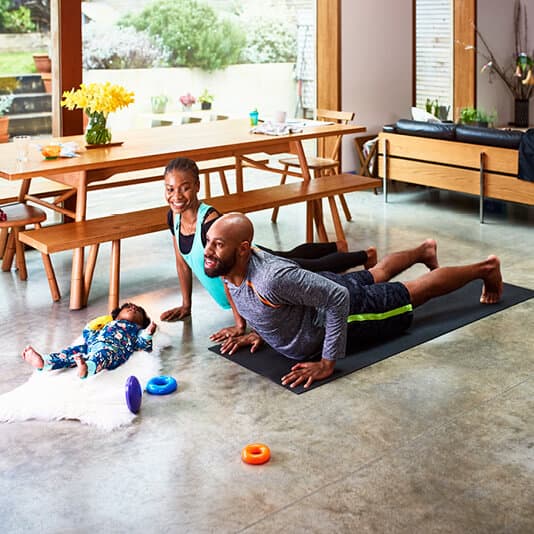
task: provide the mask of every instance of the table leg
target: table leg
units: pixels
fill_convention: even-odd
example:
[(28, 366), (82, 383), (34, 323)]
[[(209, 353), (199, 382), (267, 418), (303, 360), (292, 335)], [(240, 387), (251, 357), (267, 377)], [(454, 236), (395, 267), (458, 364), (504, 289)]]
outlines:
[(109, 312), (118, 307), (119, 300), (120, 278), (120, 240), (116, 240), (112, 242), (111, 260), (110, 281), (110, 285), (108, 303)]
[[(75, 310), (82, 308), (85, 304), (84, 287), (84, 277), (83, 273), (84, 267), (84, 248), (78, 248), (73, 251), (71, 282), (70, 309)], [(77, 191), (76, 200), (76, 212), (75, 221), (81, 221), (85, 220), (86, 214), (87, 187), (86, 180), (86, 176), (85, 172), (80, 172), (73, 185)]]

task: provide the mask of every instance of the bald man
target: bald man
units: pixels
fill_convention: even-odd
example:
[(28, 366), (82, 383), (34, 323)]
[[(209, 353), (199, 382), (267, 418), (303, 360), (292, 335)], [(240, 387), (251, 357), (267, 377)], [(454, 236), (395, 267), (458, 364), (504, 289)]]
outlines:
[[(407, 329), (412, 321), (414, 308), (433, 298), (453, 291), (476, 279), (482, 279), (484, 284), (480, 301), (485, 304), (498, 303), (502, 292), (502, 281), (499, 259), (493, 255), (478, 263), (454, 267), (439, 267), (436, 241), (428, 239), (416, 248), (388, 255), (370, 269), (342, 274), (308, 272), (292, 262), (250, 247), (253, 237), (253, 224), (244, 214), (232, 213), (219, 218), (208, 231), (204, 260), (205, 273), (211, 277), (222, 277), (240, 315), (246, 319), (252, 329), (251, 333), (225, 339), (220, 333), (210, 336), (213, 341), (222, 342), (221, 352), (231, 354), (243, 346), (251, 346), (252, 353), (264, 341), (285, 356), (299, 361), (288, 374), (281, 378), (282, 384), (294, 387), (302, 383), (307, 388), (316, 380), (324, 379), (332, 374), (337, 359), (345, 356), (347, 339), (354, 345), (361, 339), (384, 339), (398, 335)], [(392, 278), (416, 263), (423, 263), (430, 271), (415, 280), (404, 282), (388, 282)], [(321, 355), (320, 361), (306, 361)]]

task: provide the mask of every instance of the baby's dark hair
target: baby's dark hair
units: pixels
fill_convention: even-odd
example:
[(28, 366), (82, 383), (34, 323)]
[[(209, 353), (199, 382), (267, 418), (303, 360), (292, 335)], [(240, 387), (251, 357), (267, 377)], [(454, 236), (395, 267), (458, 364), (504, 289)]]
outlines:
[(148, 327), (151, 321), (145, 310), (141, 307), (130, 302), (126, 302), (119, 307), (115, 308), (111, 313), (112, 318), (115, 319), (123, 309), (129, 306), (134, 306), (142, 313), (143, 317), (141, 326), (143, 329)]
[(195, 181), (199, 181), (199, 170), (197, 164), (192, 160), (188, 158), (175, 158), (169, 162), (165, 168), (164, 172), (164, 176), (169, 173), (174, 172), (183, 172), (191, 174)]

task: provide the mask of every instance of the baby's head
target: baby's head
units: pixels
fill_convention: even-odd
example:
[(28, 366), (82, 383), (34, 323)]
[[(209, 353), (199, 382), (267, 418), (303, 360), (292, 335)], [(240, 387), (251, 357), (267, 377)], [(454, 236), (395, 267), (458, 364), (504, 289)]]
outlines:
[(130, 302), (126, 302), (119, 307), (114, 309), (111, 313), (112, 318), (115, 320), (120, 320), (120, 319), (129, 321), (138, 325), (143, 329), (148, 327), (151, 321), (146, 312), (143, 308), (134, 304)]

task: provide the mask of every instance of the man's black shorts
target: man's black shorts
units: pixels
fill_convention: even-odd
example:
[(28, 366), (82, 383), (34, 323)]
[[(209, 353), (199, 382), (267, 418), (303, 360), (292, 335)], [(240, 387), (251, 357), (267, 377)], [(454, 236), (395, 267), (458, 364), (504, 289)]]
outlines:
[(399, 282), (375, 283), (371, 274), (366, 270), (340, 274), (325, 272), (319, 273), (323, 276), (346, 287), (349, 291), (350, 297), (350, 306), (348, 320), (348, 332), (349, 338), (354, 337), (361, 339), (383, 339), (399, 335), (409, 327), (413, 319), (413, 310), (407, 288)]

